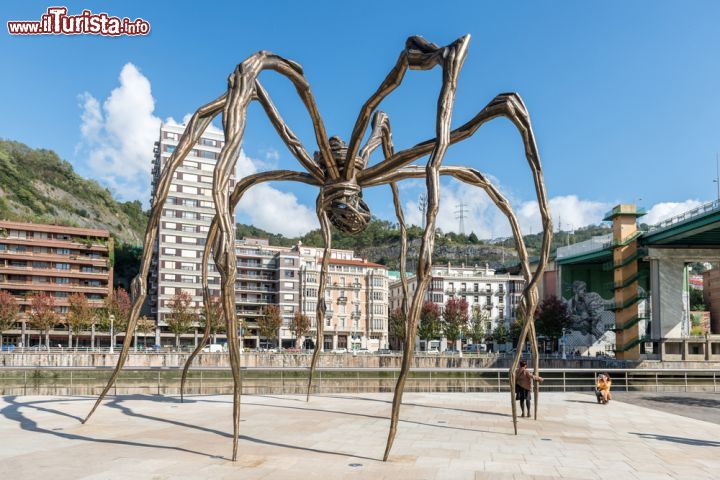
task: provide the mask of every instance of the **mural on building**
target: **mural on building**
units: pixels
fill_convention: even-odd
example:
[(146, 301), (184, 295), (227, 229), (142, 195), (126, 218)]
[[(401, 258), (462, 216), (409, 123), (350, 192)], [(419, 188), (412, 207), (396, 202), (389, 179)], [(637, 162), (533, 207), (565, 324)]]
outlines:
[(603, 318), (608, 302), (595, 292), (588, 292), (586, 283), (582, 281), (578, 280), (573, 282), (572, 286), (573, 296), (569, 299), (568, 304), (573, 324), (573, 329), (585, 336), (591, 336), (595, 341), (604, 335), (606, 330)]

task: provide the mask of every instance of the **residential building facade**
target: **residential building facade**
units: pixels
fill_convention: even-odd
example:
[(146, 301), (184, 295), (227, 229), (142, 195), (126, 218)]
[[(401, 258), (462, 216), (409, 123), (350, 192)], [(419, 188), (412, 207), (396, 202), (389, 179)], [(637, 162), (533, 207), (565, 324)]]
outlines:
[[(323, 343), (320, 347), (324, 350), (341, 349), (355, 350), (365, 348), (371, 351), (388, 347), (388, 272), (386, 267), (357, 257), (352, 250), (331, 250), (325, 294), (326, 306)], [(305, 348), (312, 348), (316, 333), (316, 312), (318, 297), (319, 279), (323, 253), (323, 249), (304, 246), (300, 244), (296, 247), (300, 254), (301, 265), (299, 273), (300, 279), (300, 292), (299, 307), (301, 312), (309, 317), (311, 326), (310, 338), (305, 341)]]
[[(463, 264), (457, 267), (449, 263), (443, 266), (433, 266), (431, 270), (432, 277), (424, 299), (435, 303), (442, 313), (445, 303), (451, 298), (463, 298), (468, 304), (469, 310), (468, 315), (471, 319), (474, 312), (478, 312), (486, 323), (486, 331), (492, 330), (502, 323), (507, 327), (515, 321), (525, 279), (518, 275), (506, 274), (498, 274), (486, 264), (484, 267), (467, 267)], [(402, 285), (400, 279), (391, 282), (389, 307), (391, 312), (402, 307)], [(408, 293), (411, 299), (417, 287), (417, 278), (413, 275), (408, 278)], [(441, 349), (446, 348), (444, 338), (441, 342)]]
[[(164, 345), (171, 342), (173, 335), (168, 332), (165, 317), (170, 311), (170, 304), (174, 296), (184, 290), (191, 295), (196, 306), (202, 307), (202, 257), (209, 228), (216, 211), (212, 195), (213, 172), (224, 142), (223, 134), (212, 131), (206, 131), (173, 175), (168, 196), (159, 219), (159, 228), (153, 252), (148, 292), (150, 316), (156, 320), (156, 343)], [(161, 126), (159, 139), (155, 146), (152, 174), (152, 201), (154, 202), (161, 174), (177, 145), (185, 127), (181, 125), (166, 124)], [(211, 257), (209, 268), (209, 282), (212, 295), (219, 295), (219, 277)], [(198, 334), (196, 325), (193, 331), (181, 336), (181, 343), (195, 343)], [(233, 188), (233, 177), (229, 187)]]
[[(0, 290), (6, 290), (14, 296), (20, 309), (19, 321), (15, 329), (4, 332), (3, 340), (5, 344), (29, 346), (41, 343), (28, 319), (34, 294), (41, 292), (49, 294), (53, 297), (54, 307), (61, 317), (65, 317), (69, 307), (69, 294), (82, 292), (93, 306), (100, 307), (111, 291), (113, 282), (113, 241), (108, 231), (102, 230), (6, 221), (0, 221)], [(50, 344), (67, 346), (69, 335), (67, 327), (60, 325), (50, 331)], [(90, 345), (94, 332), (77, 332), (80, 336), (80, 345)], [(109, 341), (107, 333), (103, 340)]]

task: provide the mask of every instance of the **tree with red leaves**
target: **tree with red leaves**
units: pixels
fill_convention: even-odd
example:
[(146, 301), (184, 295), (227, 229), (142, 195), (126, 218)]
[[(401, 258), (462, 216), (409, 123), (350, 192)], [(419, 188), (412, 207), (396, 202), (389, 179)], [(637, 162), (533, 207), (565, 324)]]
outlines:
[(0, 293), (0, 349), (2, 348), (3, 342), (2, 333), (5, 331), (13, 328), (18, 319), (19, 308), (15, 299), (14, 296), (7, 291), (3, 290)]
[(445, 304), (442, 316), (444, 321), (443, 330), (445, 337), (455, 346), (458, 339), (467, 334), (468, 312), (468, 303), (464, 298), (458, 297), (450, 297)]
[(30, 322), (33, 328), (39, 330), (41, 335), (44, 335), (46, 348), (50, 348), (50, 338), (49, 340), (50, 331), (55, 325), (62, 322), (62, 319), (55, 310), (55, 306), (54, 297), (44, 292), (34, 294), (31, 300), (31, 311), (29, 317)]

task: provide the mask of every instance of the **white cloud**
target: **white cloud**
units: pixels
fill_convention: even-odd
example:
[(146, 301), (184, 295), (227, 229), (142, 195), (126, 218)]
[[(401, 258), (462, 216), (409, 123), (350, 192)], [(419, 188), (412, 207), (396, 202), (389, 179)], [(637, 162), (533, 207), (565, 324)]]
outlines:
[(89, 93), (85, 92), (79, 96), (82, 110), (81, 119), (81, 142), (78, 147), (81, 152), (86, 152), (86, 166), (94, 176), (110, 186), (122, 199), (140, 199), (147, 203), (149, 199), (149, 177), (153, 145), (157, 138), (161, 120), (153, 114), (154, 108), (154, 101), (149, 80), (131, 63), (127, 63), (121, 70), (119, 78), (120, 85), (114, 89), (101, 105), (99, 101)]
[[(465, 233), (475, 232), (479, 238), (493, 238), (510, 236), (511, 232), (508, 220), (483, 191), (476, 187), (454, 183), (442, 185), (440, 207), (437, 219), (437, 226), (443, 230), (456, 232), (460, 229), (456, 211), (461, 201), (465, 204), (467, 211), (464, 220)], [(561, 218), (563, 229), (577, 228), (602, 221), (605, 212), (610, 209), (610, 204), (581, 199), (574, 195), (552, 197), (549, 202), (555, 230)], [(536, 201), (527, 201), (517, 202), (510, 198), (523, 234), (536, 233), (541, 230), (541, 220)], [(421, 215), (417, 201), (406, 201), (405, 206), (405, 215), (408, 222), (417, 225), (421, 225)], [(502, 191), (496, 179), (491, 179), (496, 186)]]
[(640, 221), (649, 225), (653, 225), (673, 216), (688, 211), (703, 204), (698, 200), (689, 199), (682, 202), (665, 202), (656, 204), (648, 210), (648, 213), (643, 217), (641, 217)]
[(280, 160), (280, 154), (277, 149), (272, 148), (268, 148), (261, 151), (264, 155), (266, 161), (272, 162), (276, 162)]
[[(436, 222), (436, 226), (445, 232), (452, 231), (459, 232), (459, 221), (456, 217), (456, 212), (462, 201), (467, 209), (464, 221), (464, 230), (466, 234), (473, 232), (480, 238), (490, 238), (509, 234), (510, 230), (506, 219), (482, 190), (476, 187), (454, 182), (450, 184), (443, 183), (440, 190), (441, 198)], [(417, 201), (406, 201), (404, 213), (408, 224), (422, 225), (423, 221), (421, 212)]]
[[(281, 233), (287, 236), (295, 236), (304, 234), (313, 229), (319, 228), (317, 217), (314, 210), (300, 203), (294, 194), (280, 191), (266, 183), (252, 187), (239, 202), (237, 212), (247, 215), (253, 225), (274, 233)], [(239, 178), (256, 173), (263, 162), (248, 156), (241, 150), (236, 169), (236, 177)]]
[[(553, 230), (557, 230), (559, 224), (563, 231), (574, 229), (601, 222), (606, 212), (611, 209), (611, 204), (602, 202), (580, 199), (577, 195), (556, 196), (549, 199), (550, 211), (553, 221)], [(523, 233), (538, 233), (541, 229), (541, 219), (537, 201), (526, 201), (521, 204), (517, 212), (518, 219), (523, 229)]]

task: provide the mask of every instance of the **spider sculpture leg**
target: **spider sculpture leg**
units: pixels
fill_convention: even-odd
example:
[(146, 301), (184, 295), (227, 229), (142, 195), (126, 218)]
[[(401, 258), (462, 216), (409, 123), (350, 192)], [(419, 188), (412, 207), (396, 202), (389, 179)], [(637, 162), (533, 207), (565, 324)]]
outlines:
[[(520, 96), (515, 93), (505, 93), (497, 96), (471, 120), (451, 132), (450, 137), (451, 144), (467, 139), (474, 134), (481, 125), (497, 117), (506, 117), (515, 125), (522, 137), (526, 158), (531, 169), (541, 215), (544, 234), (536, 273), (542, 273), (547, 263), (552, 235), (552, 224), (538, 151), (528, 112)], [(431, 152), (436, 148), (437, 138), (420, 143), (408, 149), (394, 153), (389, 157), (375, 165), (364, 170), (358, 174), (358, 181), (361, 186), (372, 185), (392, 172)], [(510, 391), (514, 389), (515, 377), (514, 373), (520, 358), (516, 356), (509, 371)], [(528, 310), (526, 316), (532, 322), (536, 304), (526, 299)], [(536, 274), (525, 288), (530, 292), (540, 277)], [(513, 416), (515, 427), (517, 420), (514, 399), (513, 402)]]
[[(521, 333), (521, 339), (523, 343), (529, 331), (534, 337), (534, 313), (538, 300), (537, 288), (536, 284), (544, 270), (539, 268), (532, 274), (530, 273), (528, 256), (526, 246), (515, 215), (508, 201), (486, 177), (476, 170), (466, 167), (445, 166), (440, 169), (440, 175), (448, 175), (466, 183), (483, 188), (489, 197), (504, 214), (508, 218), (521, 265), (522, 273), (526, 283), (518, 310), (518, 317), (525, 320), (525, 324)], [(425, 172), (423, 168), (415, 166), (409, 166), (394, 171), (374, 181), (366, 186), (373, 186), (409, 178), (424, 178)], [(519, 358), (517, 355), (509, 372), (512, 411), (514, 429), (517, 434), (517, 413), (514, 395), (515, 373)], [(549, 214), (548, 203), (543, 190), (538, 190), (537, 194), (544, 223)], [(549, 245), (544, 245), (540, 255), (541, 263), (549, 254)], [(535, 363), (535, 372), (539, 372), (539, 365)], [(535, 404), (537, 409), (537, 398)]]
[[(443, 83), (438, 101), (436, 130), (437, 142), (428, 160), (426, 181), (427, 187), (428, 207), (426, 217), (426, 226), (420, 249), (417, 270), (417, 286), (408, 309), (408, 327), (407, 338), (414, 340), (421, 307), (430, 278), (435, 235), (435, 222), (439, 206), (439, 170), (450, 140), (450, 123), (458, 75), (467, 52), (467, 42), (470, 37), (464, 37), (444, 49), (439, 61), (442, 65), (443, 75)], [(413, 348), (405, 349), (393, 399), (390, 428), (383, 460), (387, 461), (396, 433), (400, 407), (405, 384), (411, 365), (414, 352)]]
[[(368, 164), (370, 154), (381, 145), (385, 159), (391, 157), (394, 152), (394, 148), (392, 140), (392, 134), (388, 116), (384, 112), (377, 110), (373, 116), (372, 123), (372, 132), (367, 142), (359, 152), (364, 164)], [(407, 230), (397, 185), (395, 182), (389, 182), (393, 198), (394, 207), (400, 231), (400, 250), (399, 267), (402, 290), (401, 311), (407, 325), (408, 301), (408, 288), (406, 271), (407, 253)], [(406, 324), (405, 331), (409, 330)]]
[[(318, 187), (323, 179), (323, 172), (309, 155), (293, 131), (289, 128), (280, 115), (267, 92), (256, 78), (255, 85), (257, 99), (261, 104), (276, 131), (291, 152), (308, 171)], [(210, 300), (208, 284), (208, 267), (210, 251), (216, 243), (219, 224), (219, 218), (215, 216), (210, 226), (205, 248), (203, 253), (202, 268), (203, 301), (207, 311)], [(209, 322), (206, 327), (201, 340), (186, 361), (182, 372), (180, 392), (182, 402), (188, 370), (194, 359), (206, 344), (210, 334)], [(243, 194), (240, 189), (242, 181), (236, 185), (230, 199), (231, 209), (234, 210), (237, 203)]]
[[(145, 247), (143, 251), (139, 274), (133, 279), (131, 291), (133, 303), (128, 322), (125, 338), (129, 338), (128, 333), (132, 333), (136, 329), (139, 312), (146, 297), (146, 282), (149, 271), (154, 243), (157, 236), (159, 219), (167, 197), (174, 172), (199, 139), (202, 134), (215, 116), (220, 113), (225, 102), (226, 93), (215, 100), (199, 108), (191, 118), (185, 131), (180, 140), (176, 149), (171, 156), (161, 174), (155, 199), (152, 206), (145, 233), (144, 242)], [(116, 366), (107, 383), (91, 410), (83, 421), (84, 424), (88, 421), (117, 379), (120, 370), (126, 361), (130, 346), (130, 341), (124, 341)]]
[(314, 372), (316, 368), (320, 352), (323, 347), (324, 341), (323, 331), (324, 327), (324, 317), (326, 310), (325, 292), (327, 280), (327, 275), (331, 250), (332, 239), (330, 222), (327, 214), (323, 207), (324, 201), (322, 189), (316, 201), (316, 208), (322, 234), (324, 246), (318, 289), (318, 300), (316, 310), (316, 341), (314, 350), (308, 375), (308, 384), (306, 396), (306, 402), (309, 401), (313, 380)]
[[(233, 212), (229, 207), (229, 198), (227, 194), (230, 177), (239, 155), (246, 121), (247, 108), (250, 102), (258, 97), (256, 80), (260, 72), (267, 69), (274, 70), (283, 75), (293, 82), (311, 115), (321, 155), (330, 150), (326, 134), (300, 66), (268, 52), (261, 51), (253, 55), (241, 63), (229, 78), (227, 100), (223, 113), (223, 129), (226, 142), (223, 147), (214, 171), (213, 182), (213, 199), (219, 220), (219, 233), (217, 247), (213, 250), (215, 264), (221, 279), (221, 297), (228, 328), (228, 339), (231, 367), (235, 384), (233, 392), (233, 460), (237, 459), (237, 452), (240, 416), (241, 376), (234, 289), (237, 271), (236, 257), (234, 245)], [(332, 170), (337, 168), (330, 153), (324, 160), (328, 172), (332, 177)]]

